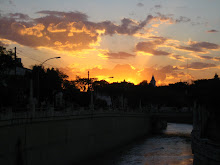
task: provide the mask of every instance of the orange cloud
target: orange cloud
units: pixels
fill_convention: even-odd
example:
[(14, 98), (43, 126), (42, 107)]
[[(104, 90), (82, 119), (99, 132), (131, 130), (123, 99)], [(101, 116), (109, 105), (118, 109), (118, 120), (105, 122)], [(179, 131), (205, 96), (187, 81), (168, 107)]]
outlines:
[(192, 59), (190, 58), (188, 58), (184, 56), (180, 55), (171, 55), (170, 58), (173, 59), (178, 60), (182, 62), (184, 62), (188, 59)]
[[(36, 12), (41, 15), (41, 17), (32, 19), (28, 16), (21, 13), (9, 14), (6, 16), (0, 16), (0, 32), (1, 38), (7, 39), (16, 42), (21, 45), (37, 48), (42, 47), (46, 47), (58, 50), (74, 51), (79, 50), (88, 49), (92, 49), (95, 47), (100, 46), (101, 38), (102, 35), (112, 35), (117, 34), (144, 37), (146, 38), (145, 33), (151, 28), (145, 29), (147, 25), (155, 21), (164, 22), (174, 22), (178, 23), (185, 19), (181, 18), (177, 19), (174, 19), (169, 16), (166, 16), (159, 13), (157, 16), (148, 15), (143, 21), (139, 21), (133, 20), (129, 18), (123, 18), (118, 26), (111, 21), (95, 22), (90, 22), (87, 15), (83, 13), (79, 12), (69, 12), (49, 11), (48, 10)], [(159, 53), (165, 55), (165, 52), (154, 50), (154, 55)], [(144, 31), (144, 35), (141, 35), (141, 31), (145, 30)], [(154, 26), (158, 26), (155, 23)]]
[(45, 27), (43, 24), (37, 24), (37, 25), (27, 28), (23, 27), (25, 28), (23, 29), (19, 32), (23, 35), (30, 35), (38, 37), (42, 37), (43, 35), (42, 31), (46, 28)]
[(56, 26), (54, 23), (49, 24), (48, 28), (47, 26), (47, 31), (53, 33), (66, 32), (67, 31), (66, 27), (62, 21), (60, 24), (59, 22)]

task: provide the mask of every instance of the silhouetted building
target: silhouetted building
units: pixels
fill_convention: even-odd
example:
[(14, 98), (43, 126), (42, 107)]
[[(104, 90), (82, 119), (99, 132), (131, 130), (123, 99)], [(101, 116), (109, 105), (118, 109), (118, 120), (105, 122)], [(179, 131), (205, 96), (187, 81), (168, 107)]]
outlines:
[(150, 83), (151, 84), (155, 87), (156, 87), (156, 81), (154, 77), (154, 75), (153, 75), (151, 80)]
[(218, 80), (219, 78), (218, 74), (216, 72), (214, 78), (214, 79)]
[(62, 105), (63, 107), (63, 92), (57, 92), (55, 95), (55, 106), (61, 107)]
[(13, 75), (21, 76), (25, 76), (26, 73), (29, 73), (33, 71), (27, 68), (24, 68), (21, 61), (21, 58), (16, 58), (17, 67), (16, 65), (16, 67), (8, 68), (5, 70), (4, 74), (10, 76), (15, 76)]

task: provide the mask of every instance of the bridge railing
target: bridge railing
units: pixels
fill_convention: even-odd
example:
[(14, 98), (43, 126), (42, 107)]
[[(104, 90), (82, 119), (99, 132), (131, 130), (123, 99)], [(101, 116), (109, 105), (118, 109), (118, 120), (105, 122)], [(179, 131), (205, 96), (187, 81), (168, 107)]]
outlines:
[(17, 111), (13, 111), (13, 109), (12, 108), (8, 108), (4, 110), (1, 110), (0, 115), (0, 121), (12, 120), (19, 119), (23, 120), (26, 119), (33, 120), (31, 119), (44, 118), (62, 117), (75, 116), (83, 115), (87, 115), (114, 114), (141, 114), (145, 113), (153, 115), (160, 115), (174, 113), (174, 114), (180, 112), (184, 114), (185, 112), (189, 112), (192, 110), (188, 109), (187, 111), (177, 111), (177, 109), (163, 108), (157, 108), (155, 107), (151, 108), (147, 107), (139, 109), (123, 109), (125, 110), (119, 109), (110, 109), (112, 108), (106, 109), (99, 109), (93, 110), (88, 108), (82, 107), (75, 108), (73, 107), (68, 107), (60, 109), (52, 107), (48, 107), (46, 108), (41, 108), (27, 109), (21, 109)]
[(127, 114), (146, 114), (147, 111), (139, 110), (129, 110), (125, 111), (109, 109), (108, 110), (104, 109), (100, 109), (94, 110), (82, 107), (77, 108), (69, 107), (66, 108), (61, 110), (53, 107), (50, 107), (46, 108), (37, 108), (33, 111), (34, 110), (28, 110), (13, 111), (12, 108), (8, 108), (0, 112), (0, 122), (10, 120), (17, 120), (15, 119), (24, 120), (43, 119), (55, 118), (60, 117), (67, 117), (83, 115), (92, 115), (111, 114), (120, 114), (118, 115)]

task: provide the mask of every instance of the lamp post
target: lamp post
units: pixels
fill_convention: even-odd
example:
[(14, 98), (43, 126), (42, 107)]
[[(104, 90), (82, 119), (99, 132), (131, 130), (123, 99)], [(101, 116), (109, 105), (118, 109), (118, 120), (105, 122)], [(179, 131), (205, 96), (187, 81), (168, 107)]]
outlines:
[[(38, 78), (37, 76), (38, 82), (38, 96), (37, 94), (38, 98), (37, 97), (38, 100), (38, 105), (40, 101), (40, 87), (39, 74), (40, 69), (39, 67), (37, 74)], [(42, 62), (39, 66), (42, 67), (43, 64), (48, 61), (52, 59), (58, 59), (62, 57), (51, 57), (53, 58), (49, 58)]]
[(53, 58), (49, 58), (42, 62), (40, 65), (41, 66), (47, 61), (51, 60), (52, 59), (58, 59), (62, 57), (51, 57)]

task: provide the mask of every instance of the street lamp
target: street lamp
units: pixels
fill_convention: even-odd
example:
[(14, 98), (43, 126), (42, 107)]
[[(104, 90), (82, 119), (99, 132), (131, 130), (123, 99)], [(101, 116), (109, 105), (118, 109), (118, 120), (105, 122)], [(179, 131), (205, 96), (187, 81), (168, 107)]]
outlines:
[[(37, 74), (38, 78), (37, 76), (38, 80), (38, 96), (37, 94), (38, 98), (38, 105), (40, 101), (40, 87), (39, 74), (40, 69), (39, 67)], [(50, 60), (53, 59), (58, 59), (62, 57), (51, 57), (53, 58), (49, 58), (44, 61), (40, 64), (40, 67), (42, 67), (42, 66), (45, 62)]]
[(50, 58), (42, 62), (40, 65), (41, 66), (47, 61), (53, 59), (58, 59), (62, 57), (53, 57), (51, 58)]

